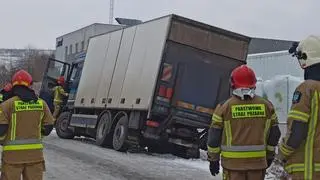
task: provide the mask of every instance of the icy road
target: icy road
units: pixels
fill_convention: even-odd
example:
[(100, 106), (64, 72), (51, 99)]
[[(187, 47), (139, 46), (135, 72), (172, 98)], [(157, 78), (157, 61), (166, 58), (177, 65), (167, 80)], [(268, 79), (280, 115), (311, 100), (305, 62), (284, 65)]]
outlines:
[(208, 169), (208, 162), (206, 162), (204, 157), (200, 160), (187, 160), (169, 155), (149, 155), (141, 153), (142, 154), (121, 153), (110, 149), (102, 148), (92, 144), (93, 142), (87, 139), (67, 140), (59, 139), (54, 131), (50, 136), (45, 138), (45, 146), (46, 166), (45, 179), (48, 180), (127, 180), (146, 180), (150, 179), (181, 180), (216, 180), (221, 179), (221, 176), (217, 177), (212, 177)]

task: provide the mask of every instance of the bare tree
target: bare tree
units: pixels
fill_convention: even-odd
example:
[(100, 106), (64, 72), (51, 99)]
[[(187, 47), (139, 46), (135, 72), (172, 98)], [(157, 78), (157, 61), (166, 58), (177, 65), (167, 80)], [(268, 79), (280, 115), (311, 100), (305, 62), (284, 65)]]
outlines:
[(16, 50), (18, 49), (7, 50), (9, 55), (8, 56), (6, 62), (4, 64), (0, 64), (0, 89), (8, 82), (10, 82), (10, 80), (13, 74), (18, 70), (23, 69), (29, 72), (32, 76), (35, 82), (43, 81), (42, 80), (42, 79), (49, 57), (53, 57), (53, 51), (51, 50), (42, 50), (36, 49), (29, 45), (26, 49), (22, 49)]

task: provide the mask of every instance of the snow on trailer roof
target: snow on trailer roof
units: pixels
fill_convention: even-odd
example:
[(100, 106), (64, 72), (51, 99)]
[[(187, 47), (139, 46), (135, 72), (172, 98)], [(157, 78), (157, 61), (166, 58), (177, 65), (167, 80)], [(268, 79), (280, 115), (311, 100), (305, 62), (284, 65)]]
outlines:
[(248, 54), (248, 57), (252, 58), (256, 57), (269, 56), (267, 55), (279, 56), (286, 55), (290, 55), (288, 51), (286, 50), (282, 50), (284, 51), (276, 51), (272, 52), (260, 53)]

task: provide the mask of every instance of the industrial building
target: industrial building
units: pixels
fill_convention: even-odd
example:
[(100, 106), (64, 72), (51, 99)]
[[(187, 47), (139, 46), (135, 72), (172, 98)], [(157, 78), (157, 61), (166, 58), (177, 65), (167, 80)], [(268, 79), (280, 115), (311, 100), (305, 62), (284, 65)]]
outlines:
[(86, 51), (90, 37), (91, 37), (102, 34), (112, 31), (116, 30), (122, 27), (121, 25), (101, 24), (99, 23), (95, 23), (90, 25), (74, 31), (61, 36), (56, 38), (56, 44), (55, 59), (70, 63), (77, 60), (85, 57)]

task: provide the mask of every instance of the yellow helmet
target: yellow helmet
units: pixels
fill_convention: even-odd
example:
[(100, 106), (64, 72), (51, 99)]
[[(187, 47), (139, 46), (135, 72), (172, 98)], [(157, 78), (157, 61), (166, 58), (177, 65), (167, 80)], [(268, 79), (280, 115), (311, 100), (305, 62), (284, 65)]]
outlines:
[(293, 45), (293, 46), (289, 51), (290, 53), (294, 53), (294, 57), (295, 56), (298, 58), (301, 68), (305, 69), (306, 68), (315, 64), (320, 63), (320, 36), (310, 35), (305, 39)]

